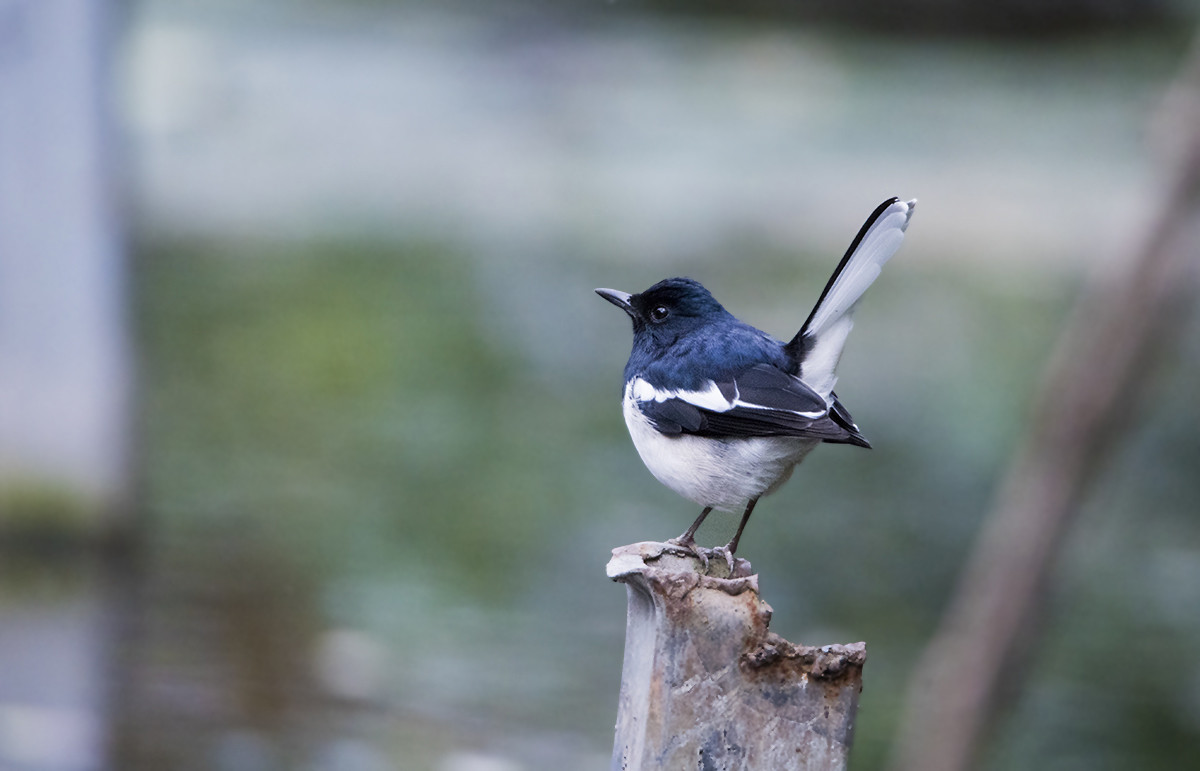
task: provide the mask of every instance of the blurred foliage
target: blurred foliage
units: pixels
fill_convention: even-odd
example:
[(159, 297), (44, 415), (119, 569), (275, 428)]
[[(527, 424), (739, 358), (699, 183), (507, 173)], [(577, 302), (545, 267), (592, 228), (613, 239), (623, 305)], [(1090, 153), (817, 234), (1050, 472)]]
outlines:
[[(909, 0), (885, 3), (852, 0), (666, 0), (600, 3), (584, 0), (548, 3), (543, 0), (506, 0), (500, 3), (459, 0), (450, 5), (461, 10), (518, 15), (542, 20), (573, 15), (660, 15), (676, 21), (691, 18), (713, 19), (725, 23), (747, 21), (759, 24), (782, 23), (839, 26), (850, 29), (918, 33), (997, 35), (1016, 37), (1038, 37), (1112, 31), (1128, 32), (1131, 28), (1162, 27), (1180, 22), (1196, 12), (1186, 0), (1064, 0), (1048, 3), (1035, 0), (994, 0), (985, 4), (963, 0)], [(355, 0), (362, 4), (419, 6), (426, 0)]]
[(33, 536), (38, 537), (59, 535), (69, 538), (76, 536), (81, 532), (88, 533), (94, 525), (94, 505), (88, 503), (75, 491), (61, 485), (28, 481), (7, 484), (0, 493), (0, 536), (7, 538)]
[[(265, 247), (191, 244), (158, 249), (141, 259), (142, 324), (150, 397), (151, 506), (187, 518), (281, 518), (293, 524), (284, 537), (318, 558), (378, 559), (385, 554), (418, 563), (430, 555), (454, 563), (445, 575), (473, 580), (476, 589), (500, 589), (522, 557), (520, 547), (556, 507), (554, 484), (546, 484), (544, 468), (566, 440), (560, 431), (543, 441), (525, 429), (554, 397), (522, 382), (517, 363), (489, 345), (473, 283), (462, 256), (422, 245), (337, 244)], [(506, 516), (475, 517), (481, 501), (488, 501)], [(514, 548), (493, 548), (508, 539)]]
[(760, 0), (733, 2), (729, 0), (701, 0), (697, 2), (681, 2), (677, 0), (650, 0), (651, 7), (677, 13), (780, 19), (807, 22), (836, 23), (855, 28), (948, 33), (976, 33), (1033, 36), (1052, 34), (1091, 32), (1106, 28), (1127, 30), (1132, 26), (1164, 23), (1178, 11), (1175, 5), (1165, 0), (1061, 0), (1051, 3), (1028, 0), (1003, 0), (977, 4), (968, 0), (909, 0), (885, 3), (855, 2)]

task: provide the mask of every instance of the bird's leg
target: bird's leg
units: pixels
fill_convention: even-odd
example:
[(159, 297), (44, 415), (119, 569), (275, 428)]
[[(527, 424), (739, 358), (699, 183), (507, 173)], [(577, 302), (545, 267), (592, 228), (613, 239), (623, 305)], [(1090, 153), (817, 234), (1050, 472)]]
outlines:
[(670, 542), (683, 546), (695, 546), (694, 537), (695, 533), (712, 510), (712, 506), (705, 508), (687, 530), (680, 536)]
[(707, 557), (703, 552), (696, 544), (694, 539), (694, 535), (705, 519), (712, 510), (712, 506), (705, 508), (687, 530), (678, 537), (669, 540), (668, 543), (678, 546), (699, 559), (702, 563), (705, 569), (707, 569), (708, 563)]
[(731, 577), (734, 572), (734, 554), (743, 531), (754, 509), (758, 499), (756, 498), (749, 501), (741, 519), (737, 530), (731, 541), (725, 546), (714, 550), (722, 552), (728, 565)]

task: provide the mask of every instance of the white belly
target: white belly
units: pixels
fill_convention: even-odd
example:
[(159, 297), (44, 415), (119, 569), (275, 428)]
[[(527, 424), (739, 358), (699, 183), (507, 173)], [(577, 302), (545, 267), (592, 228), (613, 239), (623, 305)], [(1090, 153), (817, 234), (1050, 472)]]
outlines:
[(702, 506), (729, 511), (741, 511), (749, 501), (774, 491), (789, 478), (795, 466), (820, 442), (816, 439), (785, 437), (762, 437), (724, 440), (685, 435), (666, 436), (658, 432), (641, 412), (628, 389), (623, 402), (624, 417), (635, 446), (646, 467), (662, 483), (684, 497)]

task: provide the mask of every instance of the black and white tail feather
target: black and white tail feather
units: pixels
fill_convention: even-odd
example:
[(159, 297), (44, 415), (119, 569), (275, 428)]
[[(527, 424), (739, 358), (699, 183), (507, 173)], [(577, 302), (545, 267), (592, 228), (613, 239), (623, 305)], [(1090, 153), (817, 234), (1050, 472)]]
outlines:
[(852, 313), (860, 298), (879, 275), (883, 267), (899, 248), (917, 202), (915, 199), (905, 202), (893, 198), (880, 204), (863, 225), (832, 275), (802, 328), (786, 347), (788, 354), (801, 364), (798, 375), (806, 384), (823, 397), (830, 398), (837, 379), (835, 371), (848, 335), (853, 325)]

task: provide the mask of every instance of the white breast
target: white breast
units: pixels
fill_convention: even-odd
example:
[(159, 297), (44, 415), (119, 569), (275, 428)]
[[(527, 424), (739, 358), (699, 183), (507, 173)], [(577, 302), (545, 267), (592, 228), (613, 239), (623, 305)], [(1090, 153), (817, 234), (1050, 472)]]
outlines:
[(662, 483), (684, 497), (700, 505), (728, 511), (741, 511), (750, 500), (774, 491), (787, 480), (795, 466), (820, 442), (814, 438), (770, 437), (734, 439), (705, 438), (692, 435), (664, 435), (658, 432), (640, 410), (631, 384), (627, 387), (623, 402), (624, 417), (635, 446), (646, 467)]

